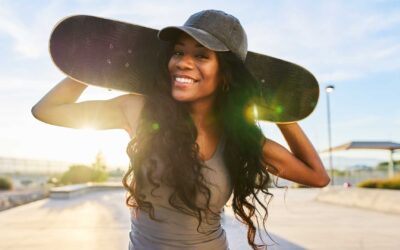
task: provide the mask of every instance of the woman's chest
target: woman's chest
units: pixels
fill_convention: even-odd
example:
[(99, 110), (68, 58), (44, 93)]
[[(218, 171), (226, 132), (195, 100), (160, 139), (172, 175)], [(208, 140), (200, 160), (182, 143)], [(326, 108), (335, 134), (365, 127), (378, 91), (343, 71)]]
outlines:
[[(223, 160), (222, 154), (218, 153), (211, 158), (211, 159), (205, 162), (205, 166), (201, 168), (201, 173), (203, 177), (203, 182), (210, 192), (210, 206), (213, 210), (218, 211), (224, 206), (229, 199), (232, 192), (232, 185), (229, 171)], [(158, 158), (152, 160), (152, 164), (143, 164), (142, 179), (143, 184), (140, 192), (146, 196), (146, 201), (151, 201), (156, 207), (157, 205), (164, 206), (170, 206), (168, 199), (173, 192), (173, 188), (164, 181), (163, 180), (166, 174), (166, 168), (162, 161)], [(196, 202), (200, 207), (204, 207), (207, 202), (207, 196), (203, 193), (197, 193), (196, 198)], [(178, 170), (172, 175), (177, 175), (181, 174)], [(180, 166), (174, 169), (181, 167), (188, 167), (186, 166)], [(153, 186), (152, 182), (157, 183)]]

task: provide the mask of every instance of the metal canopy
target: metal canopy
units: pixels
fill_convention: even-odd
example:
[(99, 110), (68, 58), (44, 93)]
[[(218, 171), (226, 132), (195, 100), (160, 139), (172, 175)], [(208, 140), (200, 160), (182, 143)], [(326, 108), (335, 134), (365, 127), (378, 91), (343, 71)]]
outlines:
[(393, 154), (395, 150), (399, 150), (400, 148), (400, 143), (398, 143), (387, 141), (352, 141), (348, 143), (347, 143), (322, 151), (322, 153), (325, 153), (331, 151), (337, 151), (355, 149), (366, 149), (385, 150), (389, 150), (390, 152), (390, 158), (388, 168), (388, 178), (393, 177), (394, 173), (394, 165)]
[[(351, 141), (351, 142), (338, 146), (332, 148), (332, 151), (346, 150), (353, 149), (376, 149), (389, 150), (393, 150), (400, 149), (400, 143), (396, 143), (388, 141)], [(326, 150), (324, 151), (330, 151), (328, 150), (330, 149)]]

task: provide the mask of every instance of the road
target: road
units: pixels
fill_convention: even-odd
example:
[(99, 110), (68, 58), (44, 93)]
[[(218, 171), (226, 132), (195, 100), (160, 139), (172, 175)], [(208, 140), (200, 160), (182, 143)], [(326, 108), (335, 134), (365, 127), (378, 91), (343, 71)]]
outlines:
[[(129, 226), (129, 212), (124, 203), (124, 191), (120, 190), (96, 192), (66, 200), (45, 199), (4, 211), (0, 212), (0, 249), (15, 250), (74, 250), (79, 249), (92, 250), (114, 250), (127, 249)], [(366, 249), (400, 249), (400, 214), (389, 214), (354, 208), (343, 207), (319, 202), (314, 200), (320, 189), (271, 189), (274, 197), (269, 206), (269, 216), (267, 222), (267, 230), (276, 244), (269, 246), (267, 250), (292, 249), (339, 249), (343, 250)], [(231, 250), (243, 250), (250, 249), (247, 244), (246, 233), (246, 228), (235, 219), (231, 209), (227, 206), (223, 220), (223, 225), (226, 231)], [(268, 237), (263, 236), (269, 245), (274, 243)]]

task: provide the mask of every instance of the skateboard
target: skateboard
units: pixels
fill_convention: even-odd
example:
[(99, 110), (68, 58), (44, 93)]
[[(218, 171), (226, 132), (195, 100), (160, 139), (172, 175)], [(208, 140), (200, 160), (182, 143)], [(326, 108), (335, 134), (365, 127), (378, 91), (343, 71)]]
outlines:
[[(159, 72), (164, 69), (168, 58), (168, 43), (157, 39), (158, 30), (134, 24), (92, 16), (78, 15), (65, 18), (58, 23), (53, 30), (50, 37), (49, 48), (53, 62), (62, 72), (73, 79), (86, 84), (128, 92), (133, 92), (146, 95), (155, 89), (155, 83), (160, 76)], [(279, 123), (287, 123), (299, 121), (310, 115), (317, 105), (319, 94), (318, 82), (312, 74), (301, 66), (273, 57), (249, 51), (246, 57), (245, 66), (261, 86), (261, 93), (256, 99), (255, 119)]]

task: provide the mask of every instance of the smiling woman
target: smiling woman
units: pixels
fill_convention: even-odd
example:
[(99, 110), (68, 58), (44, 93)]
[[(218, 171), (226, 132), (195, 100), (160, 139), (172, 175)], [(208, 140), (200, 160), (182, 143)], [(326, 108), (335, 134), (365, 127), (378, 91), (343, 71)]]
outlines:
[[(154, 47), (148, 47), (144, 54), (146, 59), (153, 53), (160, 56), (164, 48), (173, 48), (167, 61), (152, 72), (157, 77), (145, 79), (153, 79), (154, 88), (142, 95), (134, 93), (121, 95), (111, 99), (76, 102), (87, 86), (76, 80), (67, 77), (58, 84), (31, 109), (35, 117), (47, 123), (65, 127), (80, 128), (88, 125), (98, 129), (120, 129), (126, 131), (130, 139), (127, 150), (131, 165), (123, 180), (124, 185), (129, 193), (126, 201), (131, 210), (131, 228), (129, 249), (210, 249), (225, 250), (230, 248), (220, 219), (224, 206), (232, 195), (232, 209), (241, 222), (248, 226), (248, 243), (254, 250), (261, 245), (255, 244), (256, 222), (265, 228), (265, 221), (268, 215), (267, 206), (272, 195), (268, 189), (271, 180), (270, 173), (310, 186), (321, 187), (327, 185), (329, 179), (315, 149), (296, 122), (278, 125), (292, 152), (270, 139), (264, 137), (253, 116), (247, 116), (248, 110), (252, 111), (256, 100), (261, 98), (263, 90), (258, 79), (253, 75), (245, 64), (247, 54), (247, 36), (238, 19), (224, 12), (216, 10), (205, 10), (192, 15), (184, 25), (165, 28), (158, 32), (158, 38), (171, 46), (165, 46), (154, 40), (152, 30), (141, 27), (139, 33), (147, 34)], [(275, 80), (288, 77), (287, 72), (297, 72), (290, 77), (305, 73), (313, 83), (314, 78), (303, 69), (286, 62), (258, 54), (252, 54), (254, 61), (250, 61), (251, 67), (275, 73)], [(116, 75), (128, 76), (130, 64), (126, 62), (126, 54), (135, 54), (129, 49), (123, 50), (123, 56), (119, 53), (112, 54), (116, 46), (114, 42), (106, 44), (108, 58), (92, 61), (105, 71), (94, 71), (101, 76), (106, 72)], [(119, 31), (130, 25), (111, 21), (106, 24), (115, 28), (114, 24), (121, 25)], [(81, 31), (82, 22), (76, 30)], [(84, 40), (90, 45), (92, 40)], [(76, 72), (80, 67), (72, 67)], [(285, 76), (276, 75), (278, 71)], [(88, 19), (96, 22), (100, 19)], [(118, 65), (112, 72), (113, 65)], [(264, 197), (259, 197), (260, 190)], [(127, 42), (120, 37), (122, 43)]]

